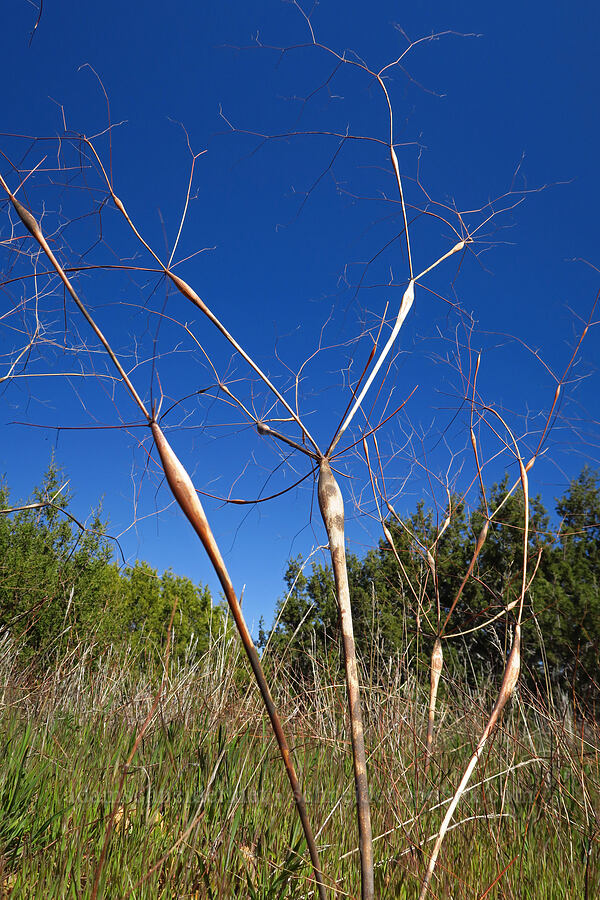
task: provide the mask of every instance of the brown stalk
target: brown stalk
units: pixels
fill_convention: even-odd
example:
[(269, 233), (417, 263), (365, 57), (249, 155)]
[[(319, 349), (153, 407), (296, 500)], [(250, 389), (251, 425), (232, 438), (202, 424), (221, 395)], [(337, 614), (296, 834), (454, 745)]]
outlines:
[(11, 192), (0, 174), (0, 183), (8, 195), (17, 214), (29, 232), (43, 250), (72, 298), (83, 315), (104, 347), (114, 365), (117, 369), (121, 378), (146, 419), (150, 421), (151, 417), (149, 413), (104, 335), (80, 299), (60, 264), (54, 255), (47, 242), (38, 223), (34, 217)]
[(288, 744), (263, 671), (260, 660), (247, 626), (229, 574), (191, 479), (156, 422), (151, 422), (151, 429), (166, 477), (174, 497), (199, 537), (219, 579), (254, 674), (276, 738), (293, 794), (311, 858), (320, 900), (326, 900), (326, 892), (317, 847), (308, 818), (304, 797), (294, 766)]
[(523, 568), (519, 604), (519, 608), (512, 647), (508, 657), (499, 694), (488, 721), (443, 820), (422, 884), (419, 900), (425, 900), (444, 838), (455, 810), (465, 790), (472, 773), (478, 762), (485, 746), (506, 704), (514, 692), (520, 672), (521, 625), (527, 582), (527, 561), (529, 526), (529, 488), (527, 471), (518, 448), (517, 442), (511, 430), (498, 413), (492, 410), (502, 423), (510, 436), (518, 462), (524, 502)]
[(353, 756), (361, 869), (361, 900), (374, 900), (374, 876), (372, 835), (364, 737), (357, 662), (346, 561), (344, 533), (344, 507), (342, 495), (327, 458), (323, 458), (320, 463), (318, 490), (319, 506), (328, 537), (337, 596), (344, 653)]
[(474, 552), (465, 575), (453, 600), (442, 627), (441, 632), (443, 634), (467, 583), (473, 572), (475, 565), (488, 534), (490, 520), (486, 519), (480, 531)]
[[(150, 424), (166, 477), (174, 497), (199, 536), (219, 578), (252, 668), (276, 737), (302, 825), (314, 870), (320, 900), (326, 900), (326, 893), (317, 848), (307, 814), (304, 798), (281, 723), (262, 670), (259, 658), (247, 627), (229, 575), (199, 500), (188, 474), (174, 453), (158, 425), (152, 418), (101, 330), (80, 299), (60, 264), (52, 252), (35, 218), (13, 195), (0, 174), (0, 183), (8, 195), (16, 212), (29, 232), (46, 254), (67, 290), (101, 342), (133, 398)], [(93, 888), (93, 896), (96, 896), (116, 806), (112, 814)]]
[(382, 529), (385, 537), (392, 551), (400, 569), (418, 605), (417, 608), (417, 628), (419, 628), (420, 620), (420, 599), (412, 583), (396, 548), (394, 540), (385, 520), (382, 519)]

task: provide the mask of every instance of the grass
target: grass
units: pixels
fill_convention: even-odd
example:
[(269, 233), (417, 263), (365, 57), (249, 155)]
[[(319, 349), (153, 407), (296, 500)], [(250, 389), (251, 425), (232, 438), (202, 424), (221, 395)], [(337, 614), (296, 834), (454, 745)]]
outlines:
[[(237, 639), (228, 634), (214, 640), (206, 656), (171, 668), (168, 687), (128, 772), (102, 874), (99, 896), (110, 898), (304, 898), (317, 896), (310, 862), (285, 773), (256, 689), (252, 684)], [(163, 671), (158, 663), (117, 652), (63, 651), (54, 669), (41, 677), (20, 669), (18, 651), (5, 640), (1, 654), (0, 771), (0, 897), (87, 898), (90, 894), (124, 763), (154, 699)], [(593, 898), (600, 895), (597, 842), (600, 733), (593, 722), (573, 722), (567, 698), (532, 699), (522, 690), (505, 715), (459, 808), (443, 848), (433, 882), (433, 896), (453, 898)], [(398, 661), (386, 663), (386, 677), (362, 685), (367, 698), (365, 728), (371, 783), (376, 895), (382, 898), (416, 898), (433, 839), (497, 693), (497, 685), (480, 684), (472, 691), (458, 683), (441, 682), (438, 722), (429, 771), (425, 776), (428, 700), (426, 671), (419, 682)], [(277, 678), (278, 701), (301, 773), (331, 896), (357, 897), (360, 893), (352, 761), (343, 680), (334, 665), (326, 672), (315, 662), (313, 679), (301, 685), (281, 670)]]

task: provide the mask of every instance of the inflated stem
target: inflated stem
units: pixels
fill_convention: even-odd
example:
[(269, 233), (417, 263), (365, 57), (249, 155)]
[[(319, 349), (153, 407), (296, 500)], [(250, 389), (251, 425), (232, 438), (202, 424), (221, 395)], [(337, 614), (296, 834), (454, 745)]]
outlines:
[(513, 644), (507, 662), (499, 694), (488, 721), (457, 789), (447, 810), (435, 843), (422, 884), (419, 900), (425, 900), (443, 841), (457, 806), (465, 790), (469, 780), (480, 758), (486, 744), (506, 704), (512, 695), (518, 681), (520, 670), (521, 625), (516, 623)]
[(425, 773), (428, 773), (431, 761), (435, 715), (438, 691), (441, 674), (443, 666), (443, 653), (442, 644), (438, 636), (434, 644), (431, 660), (431, 669), (430, 692), (426, 746), (426, 754)]
[(331, 442), (327, 455), (332, 453), (360, 407), (376, 376), (388, 355), (414, 302), (414, 280), (411, 279), (404, 293), (393, 329), (381, 353), (367, 379), (359, 395), (356, 399), (346, 418)]
[(256, 680), (273, 729), (291, 786), (312, 862), (320, 900), (327, 900), (317, 847), (308, 818), (303, 793), (292, 760), (288, 744), (282, 726), (263, 672), (259, 657), (246, 624), (228, 572), (198, 496), (187, 472), (174, 452), (157, 423), (153, 422), (151, 426), (153, 436), (169, 486), (177, 502), (201, 540), (221, 584)]
[(363, 723), (362, 718), (358, 672), (346, 562), (344, 524), (344, 505), (340, 489), (333, 474), (328, 460), (324, 458), (320, 463), (318, 490), (319, 506), (328, 536), (337, 596), (343, 643), (352, 743), (361, 865), (361, 900), (374, 900), (373, 848)]

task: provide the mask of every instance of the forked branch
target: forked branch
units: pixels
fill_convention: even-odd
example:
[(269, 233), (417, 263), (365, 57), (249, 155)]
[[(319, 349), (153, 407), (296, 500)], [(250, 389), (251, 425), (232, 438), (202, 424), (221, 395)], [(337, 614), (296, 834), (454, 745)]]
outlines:
[[(207, 520), (204, 510), (187, 472), (173, 451), (158, 424), (148, 411), (103, 333), (79, 297), (64, 270), (52, 252), (35, 218), (14, 196), (0, 174), (0, 181), (22, 222), (47, 256), (67, 290), (101, 342), (127, 388), (149, 423), (167, 481), (175, 499), (199, 536), (222, 586), (230, 609), (256, 680), (275, 735), (286, 771), (309, 850), (320, 900), (326, 900), (326, 891), (316, 844), (308, 818), (304, 797), (282, 726), (263, 672), (259, 657), (246, 624), (228, 572)], [(102, 869), (99, 864), (96, 882)], [(97, 882), (93, 888), (97, 892)]]

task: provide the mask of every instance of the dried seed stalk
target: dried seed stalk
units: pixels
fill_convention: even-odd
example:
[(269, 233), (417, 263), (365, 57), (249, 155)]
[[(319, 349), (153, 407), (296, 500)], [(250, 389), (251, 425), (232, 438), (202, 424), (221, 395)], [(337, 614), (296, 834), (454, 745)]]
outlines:
[(34, 217), (11, 192), (0, 174), (0, 183), (6, 192), (17, 214), (31, 235), (45, 253), (72, 298), (104, 347), (124, 383), (146, 419), (150, 421), (150, 415), (103, 333), (79, 297), (69, 279), (47, 243), (39, 224)]
[(319, 506), (328, 536), (339, 610), (344, 652), (353, 755), (361, 868), (361, 900), (374, 900), (374, 877), (372, 835), (364, 737), (357, 663), (346, 562), (344, 531), (344, 503), (339, 486), (333, 474), (328, 460), (324, 457), (320, 463), (318, 490)]
[(157, 423), (153, 422), (151, 426), (153, 436), (169, 486), (177, 502), (201, 540), (220, 582), (254, 674), (276, 738), (290, 784), (307, 843), (315, 875), (320, 900), (326, 900), (326, 892), (317, 847), (308, 818), (305, 801), (282, 726), (263, 672), (259, 657), (244, 619), (242, 611), (228, 572), (198, 496), (187, 472), (175, 454)]
[(430, 693), (428, 716), (428, 722), (426, 744), (426, 751), (425, 774), (429, 772), (432, 754), (433, 736), (437, 698), (440, 679), (443, 666), (443, 653), (442, 644), (438, 636), (434, 644), (431, 660), (431, 670)]
[(511, 697), (517, 683), (520, 671), (520, 659), (521, 625), (516, 624), (513, 644), (507, 662), (498, 698), (493, 708), (486, 726), (484, 730), (446, 813), (433, 849), (422, 885), (419, 900), (425, 900), (443, 841), (456, 808), (465, 790), (472, 773), (478, 762), (485, 746), (506, 704)]
[[(166, 477), (175, 498), (200, 538), (219, 578), (252, 668), (275, 734), (284, 763), (306, 839), (317, 883), (320, 900), (327, 900), (318, 852), (307, 814), (304, 798), (277, 711), (264, 676), (258, 655), (247, 627), (229, 575), (199, 500), (188, 474), (174, 453), (157, 423), (152, 418), (101, 330), (80, 299), (64, 270), (52, 252), (35, 217), (26, 209), (12, 193), (0, 174), (0, 181), (20, 219), (46, 255), (77, 306), (101, 342), (131, 395), (150, 424)], [(173, 280), (181, 281), (178, 277), (168, 273)]]
[(490, 523), (489, 517), (485, 521), (480, 531), (474, 552), (466, 573), (454, 598), (441, 629), (443, 634), (467, 583), (472, 574), (481, 550), (486, 540)]
[(328, 456), (332, 453), (360, 407), (372, 383), (391, 349), (414, 302), (414, 280), (410, 280), (403, 296), (394, 327), (376, 363), (346, 418), (332, 441), (328, 451)]
[[(296, 411), (290, 405), (285, 398), (266, 375), (197, 294), (190, 285), (170, 270), (163, 266), (165, 273), (183, 296), (203, 312), (255, 372), (283, 405), (300, 428), (303, 434), (310, 442), (316, 451), (320, 452), (317, 444)], [(120, 200), (120, 208), (124, 213), (128, 221), (130, 221)], [(297, 449), (305, 450), (301, 446)]]

